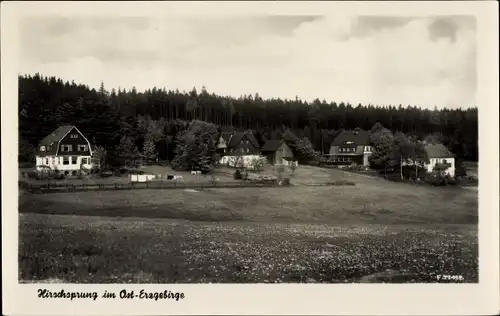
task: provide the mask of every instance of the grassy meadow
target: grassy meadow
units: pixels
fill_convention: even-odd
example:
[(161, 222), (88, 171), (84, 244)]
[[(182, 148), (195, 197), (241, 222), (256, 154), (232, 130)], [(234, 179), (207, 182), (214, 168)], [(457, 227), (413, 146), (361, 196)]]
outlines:
[[(19, 279), (24, 282), (49, 282), (54, 280), (75, 283), (267, 282), (437, 282), (437, 275), (461, 275), (465, 282), (478, 282), (477, 235), (478, 205), (477, 190), (457, 188), (419, 186), (390, 182), (377, 177), (300, 165), (292, 177), (293, 188), (257, 188), (180, 190), (95, 191), (91, 192), (40, 194), (21, 193), (19, 201)], [(340, 179), (356, 182), (356, 186), (336, 186), (315, 187), (305, 185)]]

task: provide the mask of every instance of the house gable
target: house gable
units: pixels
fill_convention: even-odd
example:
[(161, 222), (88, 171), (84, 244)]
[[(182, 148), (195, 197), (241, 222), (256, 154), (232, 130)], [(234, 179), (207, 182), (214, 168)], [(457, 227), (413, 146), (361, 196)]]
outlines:
[(228, 150), (229, 148), (229, 153), (241, 154), (246, 155), (259, 154), (260, 147), (258, 143), (253, 134), (246, 132), (234, 132), (231, 136), (227, 145)]
[(37, 156), (60, 155), (77, 155), (92, 156), (92, 150), (91, 145), (87, 138), (74, 126), (61, 126), (54, 131), (39, 142), (36, 154)]
[(370, 145), (370, 141), (369, 132), (362, 130), (356, 130), (352, 131), (344, 131), (339, 134), (334, 140), (331, 145), (329, 155), (362, 155), (365, 151), (365, 147)]
[(217, 149), (222, 149), (227, 148), (227, 143), (225, 139), (223, 138), (225, 137), (220, 136), (217, 144)]
[(295, 158), (295, 157), (292, 150), (288, 145), (286, 142), (283, 142), (280, 147), (281, 152), (282, 150), (283, 158), (284, 158), (288, 160), (294, 160)]

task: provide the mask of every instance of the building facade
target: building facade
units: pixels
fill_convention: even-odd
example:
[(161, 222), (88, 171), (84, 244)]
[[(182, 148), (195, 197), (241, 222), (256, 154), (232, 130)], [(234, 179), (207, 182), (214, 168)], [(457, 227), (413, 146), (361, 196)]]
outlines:
[(353, 131), (343, 131), (335, 138), (331, 145), (330, 150), (328, 155), (326, 155), (329, 162), (339, 165), (347, 165), (356, 164), (365, 166), (369, 166), (369, 158), (372, 154), (372, 148), (370, 141), (369, 132), (362, 130), (355, 130)]
[(49, 170), (58, 170), (67, 174), (73, 174), (80, 170), (90, 170), (93, 166), (91, 145), (87, 138), (74, 126), (61, 126), (40, 141), (36, 150), (35, 156), (36, 162), (36, 168), (38, 171)]

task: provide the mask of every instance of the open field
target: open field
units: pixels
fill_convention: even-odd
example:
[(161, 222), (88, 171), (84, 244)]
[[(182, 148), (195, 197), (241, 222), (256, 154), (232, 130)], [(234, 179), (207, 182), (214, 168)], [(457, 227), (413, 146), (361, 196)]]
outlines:
[[(117, 176), (112, 176), (103, 178), (98, 175), (92, 175), (92, 177), (80, 179), (73, 177), (57, 180), (53, 179), (47, 180), (25, 179), (23, 180), (34, 185), (40, 184), (45, 185), (48, 183), (59, 185), (84, 185), (115, 184), (125, 184), (130, 182), (129, 175)], [(187, 171), (174, 171), (171, 167), (155, 166), (148, 166), (138, 169), (148, 174), (155, 174), (163, 176), (163, 181), (173, 181), (166, 179), (166, 175), (178, 175), (183, 177), (182, 183), (207, 183), (211, 181), (211, 177), (208, 175), (192, 175)], [(218, 172), (220, 171), (215, 169), (214, 176), (220, 180), (218, 181), (231, 182), (235, 181), (231, 175), (224, 172)], [(152, 181), (161, 181), (159, 179)]]
[(465, 282), (478, 282), (477, 191), (457, 188), (437, 188), (394, 183), (373, 177), (340, 171), (301, 166), (296, 171), (291, 183), (345, 179), (356, 182), (356, 187), (318, 187), (298, 186), (287, 188), (208, 189), (198, 192), (179, 190), (118, 191), (67, 193), (44, 195), (23, 194), (20, 198), (20, 279), (24, 281), (57, 279), (69, 282), (135, 283), (206, 282), (435, 282), (437, 274), (462, 275)]

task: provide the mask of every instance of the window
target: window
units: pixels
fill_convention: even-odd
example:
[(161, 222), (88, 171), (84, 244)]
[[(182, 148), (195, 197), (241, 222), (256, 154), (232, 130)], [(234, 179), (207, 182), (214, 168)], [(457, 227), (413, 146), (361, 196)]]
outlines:
[(348, 144), (349, 145), (355, 143), (352, 141), (345, 141), (344, 144)]
[(88, 164), (88, 158), (86, 157), (82, 157), (81, 160), (81, 164)]
[(248, 148), (246, 148), (246, 152), (249, 153), (250, 149)]
[(72, 151), (72, 145), (61, 145), (61, 151), (64, 152), (68, 152)]
[(75, 157), (71, 157), (71, 163), (73, 164), (77, 164), (77, 159), (79, 158)]
[(46, 150), (46, 147), (44, 146), (40, 146), (40, 151), (42, 152)]
[(72, 134), (71, 133), (70, 138), (74, 139), (78, 138), (78, 134)]
[(49, 165), (49, 158), (45, 158), (45, 165)]
[(244, 148), (240, 148), (241, 153), (243, 153), (244, 152)]
[(445, 159), (443, 159), (442, 162), (443, 164), (447, 164), (447, 160)]
[(230, 152), (234, 152), (234, 148), (232, 148), (231, 147)]
[(63, 165), (69, 165), (69, 157), (65, 156), (67, 157), (63, 157)]
[(55, 165), (59, 164), (58, 163), (58, 158), (57, 157), (53, 157), (52, 159), (52, 163)]
[(78, 145), (78, 151), (86, 151), (88, 150), (88, 146), (86, 145)]

